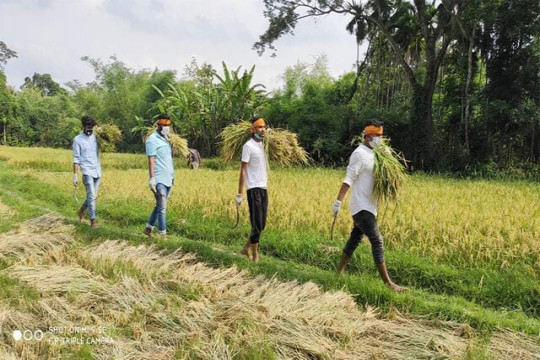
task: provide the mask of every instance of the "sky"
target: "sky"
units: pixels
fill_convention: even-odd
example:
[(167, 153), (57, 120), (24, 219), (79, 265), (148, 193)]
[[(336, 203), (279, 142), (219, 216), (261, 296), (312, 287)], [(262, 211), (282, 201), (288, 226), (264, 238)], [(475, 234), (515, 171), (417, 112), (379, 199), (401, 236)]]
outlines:
[(294, 36), (287, 35), (276, 41), (277, 57), (271, 57), (271, 50), (260, 56), (251, 48), (269, 24), (263, 13), (264, 7), (263, 0), (0, 0), (0, 41), (4, 41), (9, 48), (17, 52), (18, 58), (10, 59), (5, 67), (8, 84), (18, 89), (26, 77), (37, 73), (49, 73), (54, 80), (61, 84), (77, 79), (83, 84), (94, 80), (95, 75), (89, 64), (80, 60), (84, 56), (108, 62), (110, 56), (115, 56), (130, 68), (137, 70), (146, 69), (175, 70), (180, 79), (186, 65), (194, 58), (199, 64), (208, 63), (219, 71), (223, 60), (231, 70), (241, 65), (244, 70), (256, 65), (255, 82), (264, 84), (269, 92), (282, 86), (281, 76), (286, 68), (299, 62), (312, 64), (317, 56), (326, 55), (330, 74), (335, 77), (354, 69), (357, 50), (354, 37), (346, 32), (347, 17), (340, 15), (330, 15), (316, 20), (308, 19), (302, 21), (297, 25)]

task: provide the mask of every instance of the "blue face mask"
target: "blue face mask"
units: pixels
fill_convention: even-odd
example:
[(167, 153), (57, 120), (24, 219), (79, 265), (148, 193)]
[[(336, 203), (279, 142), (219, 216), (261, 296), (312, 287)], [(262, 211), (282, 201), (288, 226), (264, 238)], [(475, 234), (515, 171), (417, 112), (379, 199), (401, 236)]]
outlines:
[(254, 137), (259, 140), (263, 140), (264, 138), (264, 136), (262, 136), (257, 133), (256, 134), (255, 132)]

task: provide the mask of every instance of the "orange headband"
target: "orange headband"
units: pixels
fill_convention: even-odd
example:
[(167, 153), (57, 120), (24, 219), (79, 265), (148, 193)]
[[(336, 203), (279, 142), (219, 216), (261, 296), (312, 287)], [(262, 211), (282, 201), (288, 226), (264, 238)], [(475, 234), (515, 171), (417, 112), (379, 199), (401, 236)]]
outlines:
[(250, 131), (252, 134), (255, 133), (255, 129), (260, 126), (265, 126), (265, 120), (263, 118), (259, 118), (254, 122), (253, 123), (251, 128)]
[(379, 136), (383, 135), (383, 127), (381, 126), (369, 125), (364, 128), (364, 134), (367, 135), (374, 136), (372, 135)]
[(252, 127), (255, 128), (259, 127), (260, 126), (265, 126), (266, 124), (265, 125), (265, 120), (262, 118), (257, 119), (253, 124)]
[(171, 125), (171, 120), (169, 119), (158, 119), (157, 124), (160, 125), (167, 126)]

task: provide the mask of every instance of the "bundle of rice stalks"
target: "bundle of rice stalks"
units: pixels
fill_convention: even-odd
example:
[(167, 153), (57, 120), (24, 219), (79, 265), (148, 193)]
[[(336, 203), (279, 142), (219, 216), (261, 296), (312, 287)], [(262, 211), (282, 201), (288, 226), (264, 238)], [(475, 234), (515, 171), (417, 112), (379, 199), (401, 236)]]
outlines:
[(120, 141), (122, 137), (122, 133), (120, 129), (116, 125), (110, 124), (104, 124), (95, 127), (94, 129), (96, 136), (98, 140), (98, 145), (101, 152), (117, 152), (116, 146)]
[(406, 161), (403, 155), (392, 148), (389, 144), (388, 139), (383, 139), (383, 142), (378, 146), (374, 148), (375, 162), (374, 172), (375, 180), (373, 195), (386, 202), (395, 201), (402, 186), (407, 179), (406, 168)]
[(220, 155), (224, 162), (228, 162), (241, 157), (242, 149), (243, 145), (251, 138), (250, 130), (252, 125), (247, 121), (241, 121), (235, 124), (232, 124), (224, 128), (219, 135), (221, 139), (220, 146)]
[(180, 157), (187, 158), (189, 155), (188, 144), (187, 140), (174, 133), (170, 133), (169, 135), (169, 139), (171, 146), (173, 150), (173, 154)]
[[(309, 160), (306, 152), (298, 143), (297, 135), (289, 131), (281, 129), (268, 129), (265, 136), (264, 146), (268, 158), (283, 166), (287, 166), (295, 164), (306, 164)], [(251, 138), (250, 130), (252, 126), (250, 122), (246, 121), (241, 121), (237, 123), (230, 125), (223, 129), (219, 136), (222, 139), (220, 143), (221, 147), (220, 154), (223, 161), (228, 162), (234, 159), (240, 159), (243, 145)]]
[(266, 139), (265, 146), (266, 151), (269, 155), (271, 160), (275, 161), (282, 166), (287, 166), (295, 164), (308, 164), (308, 157), (306, 152), (298, 143), (297, 135), (289, 131), (282, 129), (269, 129), (265, 135)]
[[(176, 156), (186, 158), (189, 156), (188, 141), (176, 134), (171, 131), (168, 136), (169, 141), (173, 150), (173, 155)], [(157, 129), (154, 127), (148, 127), (143, 137), (143, 144), (147, 139)]]

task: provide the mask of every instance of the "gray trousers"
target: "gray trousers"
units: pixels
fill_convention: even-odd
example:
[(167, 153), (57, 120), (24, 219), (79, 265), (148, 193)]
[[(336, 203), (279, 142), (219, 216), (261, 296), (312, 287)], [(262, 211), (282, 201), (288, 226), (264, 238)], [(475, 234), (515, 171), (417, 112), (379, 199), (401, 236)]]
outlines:
[(379, 264), (384, 263), (384, 256), (383, 239), (379, 231), (375, 216), (375, 215), (368, 211), (363, 210), (353, 215), (354, 226), (343, 251), (346, 255), (351, 256), (360, 243), (364, 235), (366, 235), (371, 243), (372, 249), (372, 253), (375, 264)]

